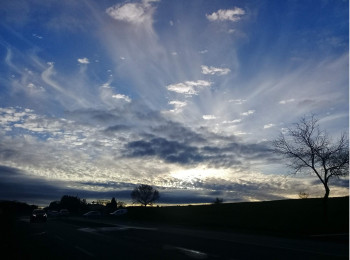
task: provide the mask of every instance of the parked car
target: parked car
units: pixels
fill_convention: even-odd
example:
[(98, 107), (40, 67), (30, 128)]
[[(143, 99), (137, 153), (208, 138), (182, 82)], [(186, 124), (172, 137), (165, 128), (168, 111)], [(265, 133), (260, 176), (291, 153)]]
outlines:
[(62, 209), (59, 211), (59, 215), (65, 217), (69, 216), (70, 214), (70, 212), (66, 209)]
[(127, 212), (127, 209), (119, 209), (111, 213), (110, 214), (110, 215), (115, 216), (121, 216), (127, 214), (128, 210)]
[(88, 212), (84, 214), (83, 213), (83, 217), (88, 218), (99, 218), (101, 217), (101, 213), (98, 211), (90, 211)]
[(30, 221), (31, 223), (38, 222), (46, 222), (47, 220), (47, 215), (45, 211), (40, 209), (35, 209), (30, 216)]
[(47, 216), (50, 217), (55, 217), (59, 216), (59, 212), (54, 210), (51, 210), (47, 211)]

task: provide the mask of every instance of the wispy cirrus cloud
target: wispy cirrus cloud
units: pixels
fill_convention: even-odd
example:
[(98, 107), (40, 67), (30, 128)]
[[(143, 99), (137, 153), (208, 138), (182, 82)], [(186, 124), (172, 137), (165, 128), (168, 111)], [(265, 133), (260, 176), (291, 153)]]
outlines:
[(295, 99), (289, 99), (287, 100), (283, 100), (279, 101), (279, 104), (283, 104), (282, 105), (290, 103), (295, 102)]
[(186, 81), (182, 83), (173, 84), (166, 86), (169, 91), (172, 91), (180, 94), (193, 95), (198, 95), (198, 94), (202, 89), (206, 87), (209, 87), (213, 84), (209, 81), (203, 80), (198, 80), (196, 81)]
[(213, 21), (228, 21), (235, 22), (241, 19), (241, 18), (246, 12), (241, 8), (236, 7), (232, 9), (221, 9), (208, 15), (208, 13), (206, 16), (208, 20)]
[(255, 113), (255, 110), (249, 110), (246, 112), (241, 113), (241, 115), (246, 116), (250, 115)]
[(231, 70), (228, 68), (222, 68), (210, 66), (210, 67), (203, 65), (201, 66), (202, 72), (202, 74), (207, 75), (224, 75), (228, 74)]
[(264, 127), (262, 128), (267, 129), (275, 126), (275, 124), (272, 123), (264, 125)]
[(125, 95), (121, 94), (116, 94), (112, 96), (113, 98), (118, 99), (125, 100), (127, 102), (131, 102), (131, 98)]
[(241, 119), (237, 119), (233, 120), (227, 120), (223, 121), (223, 124), (236, 124), (241, 122), (243, 120)]
[(231, 102), (235, 104), (240, 105), (246, 102), (248, 100), (244, 99), (230, 99), (229, 102)]
[(171, 101), (170, 100), (169, 104), (174, 106), (174, 109), (170, 110), (170, 112), (173, 112), (178, 113), (182, 111), (183, 109), (187, 104), (186, 102), (175, 100)]

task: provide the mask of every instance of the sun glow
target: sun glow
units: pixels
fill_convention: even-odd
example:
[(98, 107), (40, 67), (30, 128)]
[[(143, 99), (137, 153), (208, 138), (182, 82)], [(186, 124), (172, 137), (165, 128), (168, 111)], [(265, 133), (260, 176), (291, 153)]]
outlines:
[(196, 180), (203, 180), (211, 178), (229, 179), (229, 174), (228, 170), (224, 169), (220, 169), (208, 168), (201, 166), (203, 167), (198, 167), (190, 169), (183, 169), (172, 172), (170, 175), (175, 178), (190, 182)]

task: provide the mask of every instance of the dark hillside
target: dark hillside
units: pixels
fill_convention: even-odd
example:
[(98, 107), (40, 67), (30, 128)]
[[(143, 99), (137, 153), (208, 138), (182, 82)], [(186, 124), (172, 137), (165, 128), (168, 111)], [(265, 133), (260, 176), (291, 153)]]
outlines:
[(236, 203), (212, 205), (190, 206), (152, 207), (147, 208), (141, 207), (135, 207), (129, 208), (129, 219), (149, 221), (160, 223), (186, 225), (196, 227), (218, 228), (236, 230), (250, 230), (256, 232), (267, 232), (295, 234), (304, 234), (343, 233), (348, 233), (349, 229), (349, 197), (343, 197), (339, 198), (330, 198), (328, 204), (328, 217), (324, 215), (323, 199), (309, 199), (287, 200), (263, 202), (256, 202)]

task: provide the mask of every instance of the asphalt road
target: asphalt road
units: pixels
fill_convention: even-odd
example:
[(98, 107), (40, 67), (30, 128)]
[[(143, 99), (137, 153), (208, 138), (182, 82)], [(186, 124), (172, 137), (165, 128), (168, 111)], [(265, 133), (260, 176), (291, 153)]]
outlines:
[(12, 232), (1, 245), (1, 259), (294, 259), (349, 259), (349, 247), (347, 243), (319, 241), (314, 239), (295, 239), (228, 232), (210, 231), (169, 226), (153, 226), (109, 220), (86, 221), (78, 218), (50, 219), (45, 223), (30, 223), (26, 217), (17, 220)]

